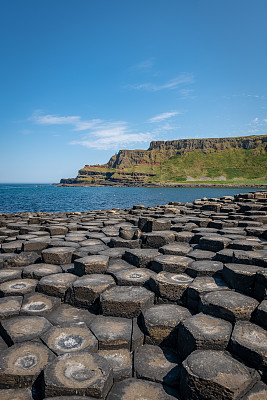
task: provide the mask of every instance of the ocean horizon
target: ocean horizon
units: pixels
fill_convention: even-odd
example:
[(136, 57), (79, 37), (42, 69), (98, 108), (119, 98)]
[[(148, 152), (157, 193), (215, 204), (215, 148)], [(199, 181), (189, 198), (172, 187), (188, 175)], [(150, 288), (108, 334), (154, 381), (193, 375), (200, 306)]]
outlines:
[(196, 199), (205, 197), (209, 198), (220, 197), (227, 195), (234, 196), (235, 194), (263, 190), (252, 188), (165, 188), (152, 187), (112, 187), (108, 186), (102, 187), (62, 187), (53, 185), (50, 183), (0, 183), (0, 213), (41, 212), (77, 212), (117, 208), (124, 209), (133, 207), (133, 205), (142, 204), (146, 206), (155, 206), (169, 203), (171, 201), (177, 201), (182, 203), (191, 202)]

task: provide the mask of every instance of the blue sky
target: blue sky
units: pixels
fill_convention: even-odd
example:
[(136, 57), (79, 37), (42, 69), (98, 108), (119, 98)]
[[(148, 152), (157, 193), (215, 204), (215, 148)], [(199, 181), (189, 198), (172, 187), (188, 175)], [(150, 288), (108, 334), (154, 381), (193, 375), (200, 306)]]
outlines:
[(0, 7), (1, 60), (0, 89), (1, 112), (0, 117), (1, 154), (0, 161), (0, 182), (58, 182), (60, 178), (74, 177), (84, 164), (105, 163), (118, 149), (147, 149), (151, 140), (167, 140), (187, 138), (226, 137), (267, 133), (267, 4), (266, 0), (37, 0), (3, 0)]

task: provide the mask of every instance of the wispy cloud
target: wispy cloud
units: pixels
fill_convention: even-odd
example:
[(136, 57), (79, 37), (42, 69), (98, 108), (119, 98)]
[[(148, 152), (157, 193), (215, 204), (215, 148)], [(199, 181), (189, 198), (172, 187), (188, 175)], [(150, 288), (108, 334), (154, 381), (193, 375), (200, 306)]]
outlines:
[(131, 129), (126, 121), (105, 121), (100, 119), (84, 120), (79, 116), (73, 116), (45, 115), (39, 111), (33, 114), (30, 120), (37, 124), (44, 125), (70, 125), (72, 131), (86, 131), (81, 138), (72, 141), (68, 144), (75, 145), (79, 145), (99, 150), (116, 149), (119, 147), (125, 147), (137, 143), (147, 143), (153, 139), (153, 135), (149, 132), (141, 132)]
[(182, 85), (186, 84), (190, 84), (194, 83), (194, 75), (191, 73), (184, 73), (164, 83), (159, 84), (155, 83), (145, 82), (147, 83), (139, 83), (127, 85), (126, 88), (136, 90), (161, 91), (159, 90), (173, 90), (178, 88)]
[(175, 116), (179, 114), (181, 114), (182, 113), (178, 111), (174, 111), (172, 112), (167, 112), (159, 114), (153, 117), (148, 120), (149, 123), (155, 123), (160, 122)]
[(154, 60), (153, 58), (149, 58), (147, 59), (142, 61), (136, 64), (131, 67), (132, 70), (138, 70), (143, 71), (150, 70), (154, 65)]
[(97, 124), (102, 123), (102, 120), (98, 119), (86, 120), (81, 120), (83, 119), (79, 116), (60, 116), (56, 114), (49, 115), (45, 115), (40, 111), (35, 111), (31, 117), (30, 116), (30, 120), (31, 120), (38, 124), (45, 125), (71, 125), (73, 126), (75, 131), (81, 131), (85, 130), (90, 129), (96, 126)]

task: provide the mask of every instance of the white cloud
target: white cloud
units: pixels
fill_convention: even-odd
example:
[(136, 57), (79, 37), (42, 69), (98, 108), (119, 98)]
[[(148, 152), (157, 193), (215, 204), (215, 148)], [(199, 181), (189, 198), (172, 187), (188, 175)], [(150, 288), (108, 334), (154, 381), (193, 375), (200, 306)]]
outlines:
[(174, 112), (167, 112), (159, 114), (149, 119), (148, 122), (151, 123), (160, 122), (170, 118), (179, 114), (181, 114), (181, 113), (177, 111), (172, 111)]
[(164, 90), (168, 89), (173, 90), (179, 87), (184, 84), (190, 84), (194, 83), (194, 77), (192, 73), (183, 73), (171, 80), (167, 81), (167, 82), (162, 84), (146, 83), (141, 83), (129, 85), (126, 86), (127, 88), (137, 90), (142, 90), (142, 89), (150, 91), (157, 91)]
[(151, 133), (142, 133), (132, 132), (128, 126), (127, 122), (121, 121), (106, 123), (94, 130), (93, 130), (81, 140), (76, 140), (71, 142), (70, 144), (75, 145), (81, 145), (89, 148), (93, 148), (101, 150), (105, 150), (114, 148), (123, 147), (127, 146), (134, 143), (141, 143), (148, 142), (153, 139)]
[(102, 120), (98, 119), (94, 119), (87, 121), (83, 121), (80, 116), (69, 116), (49, 115), (45, 115), (40, 112), (41, 111), (35, 111), (30, 119), (31, 120), (38, 124), (45, 125), (71, 125), (73, 126), (75, 131), (80, 131), (90, 129), (94, 127), (98, 124), (102, 122)]
[(34, 113), (30, 120), (37, 124), (44, 125), (69, 125), (73, 128), (71, 130), (76, 132), (81, 131), (86, 131), (81, 139), (71, 141), (70, 144), (75, 145), (81, 145), (90, 148), (103, 150), (110, 149), (117, 149), (119, 146), (122, 147), (128, 146), (135, 143), (145, 143), (150, 141), (153, 139), (153, 135), (148, 132), (138, 132), (131, 129), (125, 121), (104, 121), (100, 119), (84, 120), (79, 116), (70, 116), (48, 115), (44, 115), (39, 111)]

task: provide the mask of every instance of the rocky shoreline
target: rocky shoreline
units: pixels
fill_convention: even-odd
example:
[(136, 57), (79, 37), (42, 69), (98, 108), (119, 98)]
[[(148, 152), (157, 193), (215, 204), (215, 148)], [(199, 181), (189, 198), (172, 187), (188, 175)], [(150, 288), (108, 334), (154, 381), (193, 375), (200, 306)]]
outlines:
[(267, 400), (267, 190), (219, 198), (198, 199), (190, 203), (173, 202), (155, 207), (136, 205), (131, 209), (110, 209), (80, 212), (0, 214), (0, 400), (71, 400), (101, 399), (114, 400)]
[(224, 184), (220, 183), (216, 184), (200, 183), (186, 183), (174, 184), (168, 183), (148, 184), (134, 184), (130, 185), (114, 183), (109, 182), (106, 184), (93, 184), (79, 183), (73, 184), (59, 183), (55, 183), (52, 185), (63, 187), (104, 187), (108, 186), (113, 187), (151, 187), (155, 188), (159, 187), (159, 188), (163, 187), (170, 188), (227, 188), (246, 188), (263, 189), (267, 189), (267, 185), (253, 184)]

